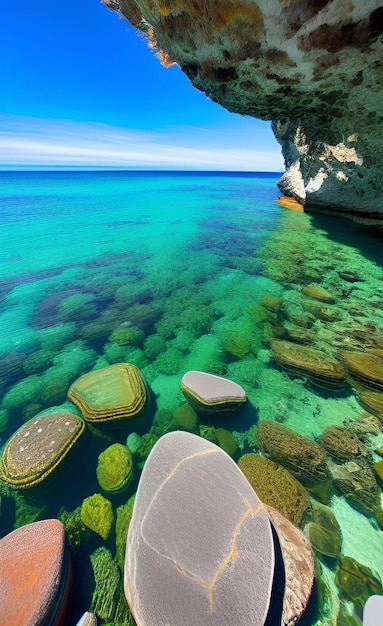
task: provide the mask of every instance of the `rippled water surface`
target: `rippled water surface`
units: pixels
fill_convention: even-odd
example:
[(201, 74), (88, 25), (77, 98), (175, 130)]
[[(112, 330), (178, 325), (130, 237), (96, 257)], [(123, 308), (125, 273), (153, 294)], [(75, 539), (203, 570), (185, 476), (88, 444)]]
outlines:
[[(94, 609), (103, 623), (123, 623), (116, 608), (102, 609), (94, 593), (95, 581), (89, 557), (103, 546), (118, 565), (124, 539), (119, 522), (105, 539), (81, 526), (79, 508), (85, 498), (99, 492), (111, 501), (114, 519), (134, 492), (145, 458), (161, 432), (158, 411), (167, 409), (170, 421), (185, 402), (179, 386), (184, 372), (194, 369), (224, 376), (243, 386), (249, 399), (245, 410), (229, 416), (199, 416), (193, 431), (203, 435), (220, 428), (233, 435), (237, 448), (232, 453), (236, 462), (245, 453), (267, 452), (256, 435), (257, 423), (270, 421), (293, 430), (326, 449), (325, 463), (332, 478), (327, 500), (321, 495), (321, 504), (331, 508), (340, 527), (341, 547), (338, 556), (327, 556), (317, 550), (316, 581), (312, 601), (301, 622), (307, 626), (323, 624), (359, 624), (363, 602), (341, 582), (345, 556), (354, 560), (365, 596), (374, 593), (372, 580), (383, 577), (383, 513), (381, 507), (381, 482), (374, 468), (383, 442), (380, 410), (362, 403), (363, 391), (383, 392), (383, 376), (368, 374), (356, 381), (350, 378), (343, 353), (369, 351), (383, 371), (383, 300), (382, 241), (377, 230), (364, 229), (342, 219), (311, 216), (278, 207), (277, 174), (113, 172), (0, 173), (0, 379), (2, 403), (0, 407), (0, 443), (2, 447), (19, 427), (42, 412), (79, 411), (66, 399), (70, 385), (83, 374), (122, 361), (138, 366), (150, 390), (151, 406), (148, 416), (134, 427), (142, 447), (134, 457), (135, 473), (127, 491), (117, 494), (103, 492), (96, 478), (97, 457), (114, 442), (126, 443), (130, 429), (113, 432), (86, 427), (86, 445), (79, 441), (71, 450), (71, 463), (58, 468), (49, 485), (38, 493), (12, 492), (0, 482), (0, 536), (30, 521), (57, 516), (64, 521), (71, 540), (75, 575), (73, 624), (88, 607)], [(276, 359), (275, 340), (315, 349), (347, 371), (341, 385), (303, 364), (291, 368)], [(321, 438), (326, 428), (336, 425), (358, 445), (355, 453), (348, 448), (343, 457)], [(363, 473), (363, 490), (372, 496), (361, 500), (332, 477), (345, 470)], [(333, 297), (324, 302), (301, 291), (314, 283)], [(308, 535), (314, 518), (311, 510), (300, 523)], [(121, 342), (121, 329), (133, 329), (129, 340)], [(291, 469), (282, 449), (277, 462)]]

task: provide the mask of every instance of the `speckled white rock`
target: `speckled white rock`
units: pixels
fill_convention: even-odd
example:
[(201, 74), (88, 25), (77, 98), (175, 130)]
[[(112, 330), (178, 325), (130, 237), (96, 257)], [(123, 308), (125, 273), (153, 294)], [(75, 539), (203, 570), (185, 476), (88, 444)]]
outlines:
[(162, 437), (153, 449), (146, 463), (140, 480), (127, 541), (124, 582), (126, 598), (138, 626), (250, 626), (263, 626), (268, 612), (272, 589), (275, 560), (274, 543), (270, 522), (262, 504), (238, 467), (227, 454), (210, 442), (186, 432), (173, 432)]

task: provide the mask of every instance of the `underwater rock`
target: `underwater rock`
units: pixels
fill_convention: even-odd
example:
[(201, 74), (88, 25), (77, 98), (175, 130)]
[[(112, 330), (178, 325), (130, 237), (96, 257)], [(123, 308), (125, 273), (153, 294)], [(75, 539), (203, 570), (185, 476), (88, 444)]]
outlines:
[(176, 420), (173, 412), (168, 409), (164, 408), (156, 411), (153, 420), (150, 432), (160, 436), (167, 433), (177, 429), (178, 428)]
[(283, 325), (284, 335), (283, 335), (287, 340), (302, 344), (311, 344), (314, 340), (314, 336), (312, 331), (290, 323), (286, 323)]
[(115, 532), (116, 538), (116, 554), (115, 559), (121, 573), (123, 573), (125, 557), (127, 535), (133, 512), (135, 497), (135, 493), (128, 501), (127, 503), (117, 507)]
[(335, 582), (343, 595), (354, 602), (358, 606), (362, 608), (370, 596), (376, 594), (383, 595), (383, 587), (381, 581), (373, 574), (372, 570), (349, 556), (340, 556), (338, 564), (335, 574)]
[(162, 352), (166, 351), (167, 345), (165, 339), (160, 335), (156, 334), (152, 334), (145, 339), (144, 344), (144, 351), (145, 355), (150, 361), (154, 361)]
[(310, 543), (300, 529), (295, 526), (285, 517), (280, 512), (269, 505), (265, 505), (265, 509), (277, 532), (282, 551), (285, 571), (285, 591), (283, 605), (282, 623), (287, 625), (296, 624), (304, 612), (308, 604), (311, 594), (314, 582), (314, 556)]
[(114, 516), (111, 502), (105, 498), (100, 494), (94, 494), (84, 500), (81, 507), (81, 520), (85, 526), (95, 532), (105, 540), (108, 538), (114, 522)]
[(40, 399), (43, 405), (47, 407), (52, 406), (59, 405), (65, 402), (68, 390), (75, 377), (68, 372), (57, 366), (54, 366), (46, 370), (42, 377), (43, 384)]
[(81, 507), (77, 507), (73, 512), (69, 512), (64, 509), (61, 509), (58, 517), (64, 526), (67, 537), (72, 550), (75, 550), (79, 548), (83, 542), (87, 540), (91, 534), (89, 529), (84, 525), (81, 519)]
[(15, 626), (19, 624), (25, 626), (39, 626), (46, 623), (62, 626), (66, 624), (70, 606), (70, 557), (66, 542), (64, 527), (59, 520), (50, 519), (37, 522), (21, 527), (0, 539), (0, 621), (3, 626)]
[(276, 313), (281, 309), (282, 305), (282, 299), (272, 295), (264, 295), (261, 299), (261, 303), (264, 307), (272, 312)]
[(319, 387), (331, 389), (342, 389), (345, 384), (344, 371), (340, 364), (323, 352), (313, 348), (300, 345), (291, 342), (279, 340), (273, 340), (271, 344), (271, 349), (276, 362), (289, 373), (302, 377), (308, 377), (311, 383)]
[(342, 537), (340, 527), (332, 510), (328, 507), (317, 505), (313, 505), (311, 517), (311, 521), (305, 526), (304, 531), (314, 549), (321, 554), (335, 558), (337, 558), (341, 549)]
[(214, 443), (218, 445), (218, 441), (215, 427), (210, 425), (200, 425), (199, 429), (199, 433), (200, 437), (201, 437), (212, 443)]
[(143, 343), (145, 339), (145, 334), (139, 327), (133, 326), (120, 326), (113, 331), (109, 338), (109, 342), (117, 344), (122, 346), (126, 345), (130, 345), (140, 347)]
[(138, 462), (142, 464), (146, 461), (152, 449), (159, 439), (160, 437), (154, 433), (145, 433), (141, 438), (136, 453)]
[(367, 410), (372, 413), (376, 416), (383, 422), (383, 393), (376, 391), (360, 391), (358, 395), (361, 405)]
[(197, 414), (194, 410), (190, 405), (186, 403), (178, 408), (175, 412), (174, 415), (177, 427), (176, 430), (183, 430), (197, 434), (199, 433), (199, 419)]
[(32, 375), (16, 383), (5, 395), (1, 407), (9, 411), (14, 411), (19, 410), (28, 405), (38, 400), (40, 395), (43, 384), (42, 376)]
[(355, 461), (350, 461), (342, 465), (331, 464), (331, 473), (336, 486), (352, 506), (367, 516), (375, 516), (381, 507), (380, 503), (381, 499), (381, 491), (377, 483), (373, 472), (368, 463), (362, 459)]
[(255, 493), (231, 458), (216, 446), (197, 436), (183, 432), (174, 432), (162, 437), (146, 462), (138, 488), (127, 540), (124, 581), (125, 594), (137, 625), (148, 626), (154, 622), (177, 626), (193, 624), (247, 625), (262, 626), (268, 613), (272, 596), (273, 577), (276, 560), (273, 535), (269, 518)]
[(352, 381), (355, 381), (366, 388), (375, 391), (383, 391), (383, 359), (373, 354), (369, 354), (364, 352), (358, 352), (344, 351), (342, 354), (343, 359), (349, 375)]
[(77, 623), (76, 626), (97, 626), (97, 619), (94, 613), (89, 613), (88, 611), (83, 614), (83, 615)]
[(260, 449), (274, 461), (280, 464), (291, 472), (296, 479), (303, 484), (310, 493), (320, 501), (326, 504), (328, 503), (333, 491), (332, 477), (329, 468), (325, 451), (315, 442), (278, 423), (270, 421), (260, 421), (257, 427), (256, 436)]
[(382, 460), (375, 463), (374, 462), (373, 468), (376, 475), (380, 481), (383, 481), (383, 460)]
[(248, 338), (244, 336), (239, 335), (235, 335), (224, 339), (222, 343), (223, 349), (233, 357), (240, 359), (244, 358), (251, 350), (251, 344)]
[(140, 371), (134, 365), (126, 363), (120, 363), (85, 374), (75, 381), (68, 392), (68, 398), (79, 407), (86, 420), (95, 424), (101, 424), (107, 422), (114, 422), (118, 423), (122, 420), (126, 420), (132, 426), (144, 417), (148, 404), (146, 385)]
[(69, 413), (60, 413), (36, 417), (25, 424), (10, 438), (5, 447), (0, 462), (0, 478), (17, 489), (29, 489), (45, 481), (57, 469), (81, 436), (85, 427), (84, 421), (76, 415)]
[(127, 447), (119, 443), (115, 443), (110, 446), (99, 455), (96, 471), (98, 483), (103, 490), (112, 493), (121, 492), (127, 488), (133, 476), (133, 461), (131, 453)]
[(361, 456), (365, 457), (368, 455), (366, 447), (364, 445), (353, 431), (348, 428), (333, 425), (326, 428), (320, 437), (321, 442), (326, 451), (333, 457), (341, 461), (348, 460)]
[(97, 308), (94, 302), (94, 296), (90, 294), (74, 294), (62, 300), (58, 308), (58, 317), (62, 319), (64, 322), (73, 321), (80, 319), (85, 319), (95, 315)]
[(45, 372), (51, 364), (55, 355), (55, 351), (44, 349), (40, 349), (30, 354), (25, 360), (23, 365), (24, 371), (27, 376), (35, 374), (41, 374)]
[(305, 513), (311, 508), (310, 500), (304, 487), (292, 475), (289, 471), (280, 465), (266, 458), (256, 454), (250, 453), (241, 457), (238, 462), (239, 467), (261, 500), (261, 501), (277, 510), (286, 518), (296, 526), (299, 526)]
[(239, 409), (247, 399), (246, 394), (243, 388), (237, 384), (225, 378), (199, 371), (189, 371), (183, 377), (181, 383), (181, 389), (185, 397), (191, 406), (196, 410), (205, 413), (211, 413), (231, 411)]
[(121, 576), (117, 565), (108, 549), (103, 546), (93, 552), (90, 556), (90, 560), (94, 574), (95, 582), (95, 589), (92, 596), (91, 609), (99, 618), (106, 622), (110, 622), (114, 623), (114, 619), (117, 606), (118, 595), (117, 591), (120, 584)]
[(238, 454), (239, 448), (237, 443), (233, 436), (232, 432), (226, 429), (222, 428), (218, 428), (214, 431), (216, 436), (218, 445), (226, 452), (229, 456), (234, 457)]
[[(12, 352), (5, 355), (0, 358), (0, 388), (6, 389), (7, 387), (11, 386), (23, 377), (24, 367), (26, 356), (23, 352)], [(32, 374), (36, 372), (24, 372), (28, 374)]]
[(302, 289), (302, 293), (306, 296), (325, 302), (332, 303), (336, 298), (320, 285), (312, 283), (312, 284), (306, 286)]

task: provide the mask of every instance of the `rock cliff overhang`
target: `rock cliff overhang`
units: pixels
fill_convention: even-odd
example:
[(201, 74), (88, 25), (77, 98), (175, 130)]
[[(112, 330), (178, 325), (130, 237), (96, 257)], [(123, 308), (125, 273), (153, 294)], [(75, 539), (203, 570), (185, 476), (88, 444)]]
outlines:
[(272, 121), (273, 131), (282, 148), (286, 171), (279, 184), (282, 192), (309, 206), (331, 208), (379, 219), (383, 218), (383, 104), (382, 99), (383, 69), (383, 7), (378, 0), (352, 1), (342, 0), (175, 0), (103, 0), (108, 7), (118, 11), (147, 36), (150, 45), (165, 66), (177, 63), (197, 88), (230, 111)]

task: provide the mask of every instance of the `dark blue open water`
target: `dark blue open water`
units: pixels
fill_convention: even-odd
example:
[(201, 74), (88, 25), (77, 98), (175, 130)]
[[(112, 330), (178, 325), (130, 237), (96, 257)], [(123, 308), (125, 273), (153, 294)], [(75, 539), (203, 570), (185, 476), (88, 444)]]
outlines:
[[(327, 426), (358, 423), (364, 412), (352, 387), (338, 395), (312, 388), (307, 379), (289, 375), (277, 366), (270, 351), (270, 340), (290, 324), (297, 326), (299, 316), (308, 313), (302, 308), (301, 289), (310, 282), (319, 283), (335, 295), (334, 314), (330, 320), (319, 313), (311, 318), (312, 345), (336, 357), (341, 349), (362, 349), (379, 343), (383, 330), (383, 302), (381, 241), (376, 234), (336, 218), (331, 220), (287, 211), (276, 204), (278, 175), (229, 173), (119, 172), (0, 172), (0, 443), (1, 447), (19, 427), (42, 411), (75, 410), (65, 397), (70, 385), (83, 373), (118, 362), (129, 362), (138, 366), (151, 390), (153, 402), (149, 421), (137, 427), (138, 436), (147, 433), (156, 409), (176, 410), (185, 401), (180, 391), (180, 379), (187, 370), (195, 369), (226, 376), (246, 388), (250, 406), (242, 416), (219, 419), (213, 424), (232, 431), (242, 453), (258, 451), (253, 428), (259, 420), (275, 420), (316, 441)], [(25, 493), (13, 498), (6, 490), (0, 503), (0, 537), (26, 522), (74, 511), (85, 498), (100, 491), (95, 472), (98, 454), (115, 440), (125, 443), (128, 432), (122, 437), (92, 437), (91, 447), (74, 454), (67, 481), (61, 476), (59, 485), (34, 498)], [(342, 552), (383, 576), (383, 534), (375, 520), (353, 509), (337, 491), (330, 502), (343, 534)], [(114, 554), (114, 534), (104, 542), (96, 533), (74, 550), (77, 588), (73, 621), (90, 606), (94, 584), (88, 555), (103, 544)], [(355, 607), (340, 597), (334, 582), (335, 561), (321, 556), (325, 592), (301, 622), (307, 625), (333, 624), (341, 602), (343, 611), (352, 613)], [(122, 327), (137, 327), (144, 333), (137, 345), (119, 345), (110, 341), (111, 332)], [(282, 299), (280, 312), (266, 315), (261, 302), (265, 295)], [(111, 500), (114, 511), (133, 494), (140, 470), (136, 466), (136, 482), (126, 495), (103, 494)], [(366, 433), (366, 443), (373, 452), (383, 443), (382, 433)], [(242, 346), (238, 355), (228, 350), (233, 344)], [(371, 454), (370, 465), (380, 457)]]

